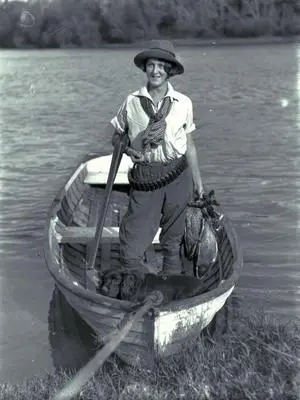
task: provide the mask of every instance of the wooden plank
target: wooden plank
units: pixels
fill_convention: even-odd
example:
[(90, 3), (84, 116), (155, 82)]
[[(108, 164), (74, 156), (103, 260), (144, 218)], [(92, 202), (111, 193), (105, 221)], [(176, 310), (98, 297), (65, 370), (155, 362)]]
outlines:
[[(90, 257), (91, 251), (93, 251), (93, 246), (92, 241), (91, 241), (87, 243), (86, 250), (85, 276), (85, 287), (96, 292), (97, 291), (97, 287), (96, 283), (97, 279), (97, 272), (94, 268), (93, 270), (87, 268), (88, 266), (87, 264)], [(93, 227), (97, 220), (98, 210), (100, 206), (100, 201), (96, 197), (89, 201), (91, 202), (90, 203), (88, 219), (87, 223), (88, 227)]]
[(224, 266), (223, 269), (223, 279), (228, 279), (233, 272), (233, 263), (231, 263), (229, 264)]
[(72, 186), (71, 187), (67, 193), (66, 194), (64, 198), (66, 201), (71, 211), (73, 212), (75, 209), (82, 196), (83, 195), (75, 194)]
[(81, 207), (81, 203), (80, 205), (79, 203), (73, 215), (73, 224), (75, 224), (79, 226), (86, 226), (88, 222), (88, 213), (85, 214)]
[(230, 245), (229, 243), (226, 248), (223, 249), (220, 253), (220, 254), (222, 265), (226, 265), (226, 261), (230, 255), (231, 256), (233, 257), (232, 250), (231, 246)]
[(84, 266), (85, 259), (85, 255), (79, 252), (79, 251), (72, 247), (68, 245), (64, 245), (62, 249), (62, 254), (64, 258), (70, 257), (67, 260), (71, 263), (76, 264), (77, 266), (82, 268), (83, 264)]
[(76, 179), (70, 187), (69, 192), (68, 190), (67, 196), (69, 195), (76, 198), (78, 200), (82, 198), (85, 188), (83, 183), (80, 180), (78, 176)]
[(84, 273), (84, 261), (75, 255), (68, 251), (69, 252), (64, 251), (62, 255), (63, 255), (63, 260), (65, 261), (66, 267), (70, 270), (71, 268), (75, 268), (78, 270), (78, 274), (81, 269), (81, 274), (83, 277)]
[[(103, 184), (101, 185), (106, 185), (108, 177), (108, 172), (96, 172), (98, 173), (88, 171), (88, 173), (83, 183), (87, 183), (91, 185), (98, 185)], [(128, 173), (129, 172), (126, 171), (122, 172), (118, 172), (114, 182), (114, 185), (128, 185)]]
[[(61, 206), (57, 213), (58, 216), (61, 221), (66, 225), (70, 223), (73, 217), (73, 208), (71, 208), (66, 197), (62, 200), (61, 205)], [(75, 209), (75, 206), (74, 207)]]
[[(101, 265), (103, 269), (103, 266), (110, 266), (111, 246), (111, 241), (107, 240), (108, 241), (102, 241), (100, 245), (101, 247)], [(111, 204), (110, 204), (107, 210), (106, 218), (105, 222), (109, 225), (111, 224), (112, 220), (113, 213)]]
[[(61, 229), (57, 232), (57, 239), (59, 243), (80, 243), (85, 244), (90, 242), (94, 238), (96, 229), (95, 227), (76, 227), (72, 226), (70, 227), (65, 227)], [(115, 243), (119, 242), (119, 227), (104, 227), (102, 237), (102, 242), (115, 242)], [(159, 239), (160, 229), (159, 229), (153, 241), (154, 244), (159, 243)]]
[[(90, 205), (89, 210), (88, 220), (87, 224), (89, 228), (93, 228), (93, 226), (95, 226), (97, 218), (98, 210), (100, 206), (100, 203), (96, 196), (95, 195), (94, 199), (89, 200)], [(89, 258), (90, 252), (92, 251), (92, 247), (93, 247), (91, 243), (88, 243), (87, 246), (87, 250), (86, 255), (88, 260)]]
[(86, 245), (81, 243), (70, 243), (69, 245), (68, 243), (68, 247), (78, 252), (80, 256), (85, 257), (86, 257)]
[(76, 251), (74, 254), (71, 249), (64, 249), (62, 254), (65, 265), (71, 274), (76, 275), (77, 280), (79, 276), (80, 278), (80, 283), (84, 284), (84, 260), (79, 256), (77, 256)]

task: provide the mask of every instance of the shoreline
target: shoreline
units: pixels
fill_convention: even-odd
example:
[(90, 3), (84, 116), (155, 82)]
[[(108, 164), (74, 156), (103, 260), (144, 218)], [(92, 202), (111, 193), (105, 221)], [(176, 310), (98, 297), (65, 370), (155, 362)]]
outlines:
[[(248, 37), (231, 37), (233, 38), (226, 37), (204, 38), (160, 38), (157, 40), (170, 40), (175, 46), (182, 47), (205, 47), (230, 46), (253, 45), (281, 44), (300, 43), (300, 35), (284, 37), (286, 36), (270, 36)], [(137, 41), (130, 43), (104, 43), (99, 46), (99, 48), (117, 48), (121, 47), (126, 48), (132, 48), (145, 47), (149, 42), (147, 39), (142, 41)]]
[(194, 46), (215, 46), (238, 45), (242, 45), (265, 44), (275, 44), (300, 43), (300, 35), (298, 36), (285, 37), (273, 36), (250, 37), (248, 38), (223, 38), (201, 39), (202, 38), (196, 39), (176, 39), (172, 42), (179, 46), (183, 45)]
[[(270, 392), (273, 398), (285, 400), (296, 399), (300, 389), (299, 373), (299, 360), (297, 356), (299, 349), (299, 328), (293, 324), (280, 323), (275, 317), (269, 317), (261, 310), (247, 307), (247, 311), (242, 309), (230, 312), (231, 318), (227, 325), (220, 324), (221, 330), (201, 335), (187, 343), (178, 353), (166, 358), (158, 358), (149, 370), (142, 367), (138, 362), (133, 368), (121, 363), (112, 354), (105, 366), (93, 372), (89, 366), (89, 373), (93, 373), (93, 379), (80, 386), (74, 398), (85, 398), (97, 400), (104, 392), (107, 398), (121, 397), (125, 400), (134, 400), (149, 399), (149, 392), (157, 399), (171, 398), (195, 398), (195, 387), (199, 399), (201, 394), (200, 389), (205, 388), (205, 399), (217, 400), (221, 398), (227, 400), (233, 397), (244, 399), (250, 391), (255, 399), (269, 398)], [(49, 394), (56, 395), (69, 384), (86, 362), (82, 360), (75, 368), (62, 365), (52, 372), (45, 371), (16, 383), (0, 382), (0, 397), (4, 399), (16, 399), (31, 400), (35, 393), (34, 399), (49, 398)], [(70, 349), (74, 354), (80, 345), (73, 340)], [(94, 357), (99, 348), (95, 347), (90, 357)], [(215, 379), (223, 375), (226, 368), (227, 374), (224, 379)], [(65, 335), (64, 330), (58, 330), (59, 335)], [(61, 340), (57, 342), (61, 345), (67, 343)], [(272, 364), (272, 369), (265, 367)], [(146, 396), (141, 396), (142, 391)]]
[[(296, 43), (294, 44), (300, 44), (300, 35), (296, 35), (292, 36), (269, 36), (247, 37), (229, 37), (201, 38), (174, 38), (166, 37), (158, 38), (158, 40), (171, 40), (175, 47), (201, 47), (205, 48), (210, 47), (241, 46), (264, 45), (280, 44), (280, 45)], [(88, 47), (90, 46), (82, 47), (71, 46), (53, 47), (37, 47), (30, 45), (26, 46), (26, 45), (18, 47), (0, 47), (3, 50), (78, 50), (89, 50), (112, 49), (126, 48), (133, 49), (138, 49), (147, 47), (150, 40), (141, 40), (128, 43), (119, 42), (115, 43), (103, 42), (97, 47)]]

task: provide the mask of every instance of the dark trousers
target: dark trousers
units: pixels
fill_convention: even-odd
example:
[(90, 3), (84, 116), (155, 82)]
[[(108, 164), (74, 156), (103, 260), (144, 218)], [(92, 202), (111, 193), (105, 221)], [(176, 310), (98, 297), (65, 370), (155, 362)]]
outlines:
[(163, 270), (168, 273), (181, 273), (180, 248), (180, 244), (184, 232), (186, 209), (187, 203), (191, 200), (193, 188), (191, 170), (187, 168), (172, 182), (162, 188), (151, 191), (141, 191), (131, 189), (129, 204), (128, 209), (121, 222), (120, 229), (120, 254), (121, 262), (124, 267), (131, 268), (142, 267), (145, 252), (151, 244), (160, 225), (161, 228), (160, 241), (163, 252)]

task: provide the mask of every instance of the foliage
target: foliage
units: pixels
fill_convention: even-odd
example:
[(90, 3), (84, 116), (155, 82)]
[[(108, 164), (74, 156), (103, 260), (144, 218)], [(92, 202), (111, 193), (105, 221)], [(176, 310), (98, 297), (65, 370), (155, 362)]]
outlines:
[(25, 3), (21, 1), (9, 1), (5, 0), (0, 3), (0, 47), (7, 47), (98, 47), (104, 42), (128, 43), (151, 38), (185, 38), (226, 36), (243, 37), (267, 35), (294, 35), (300, 33), (300, 6), (298, 0), (151, 0), (116, 0), (112, 1), (104, 0), (30, 0)]

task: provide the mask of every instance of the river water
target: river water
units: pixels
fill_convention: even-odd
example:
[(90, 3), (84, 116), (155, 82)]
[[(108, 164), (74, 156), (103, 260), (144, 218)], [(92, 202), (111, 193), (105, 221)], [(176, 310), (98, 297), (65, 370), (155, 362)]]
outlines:
[[(48, 338), (48, 311), (53, 289), (53, 283), (46, 269), (42, 251), (44, 228), (47, 210), (55, 194), (84, 155), (91, 151), (110, 150), (110, 138), (104, 136), (101, 132), (127, 94), (146, 82), (143, 73), (134, 66), (132, 60), (138, 48), (96, 50), (6, 50), (1, 52), (0, 75), (1, 106), (0, 125), (0, 258), (1, 276), (0, 343), (1, 381), (15, 381), (52, 368)], [(300, 111), (299, 105), (300, 87), (299, 56), (300, 46), (295, 44), (222, 47), (178, 47), (179, 53), (187, 71), (184, 75), (171, 79), (176, 89), (189, 95), (193, 101), (195, 122), (199, 129), (194, 136), (204, 182), (207, 189), (214, 189), (223, 209), (232, 219), (244, 250), (244, 267), (236, 292), (239, 297), (250, 304), (263, 305), (268, 312), (294, 319), (300, 315), (300, 272), (299, 267), (300, 245), (299, 217), (300, 155), (299, 137)]]

